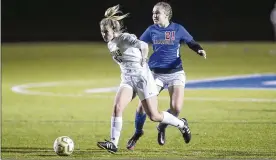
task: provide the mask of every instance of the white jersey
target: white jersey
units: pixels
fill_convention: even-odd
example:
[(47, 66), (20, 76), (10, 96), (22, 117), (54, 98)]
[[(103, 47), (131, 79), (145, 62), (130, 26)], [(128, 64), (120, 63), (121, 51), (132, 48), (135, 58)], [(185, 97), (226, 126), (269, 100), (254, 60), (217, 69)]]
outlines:
[(137, 38), (134, 34), (125, 33), (121, 33), (118, 37), (115, 37), (112, 41), (108, 42), (108, 49), (109, 49), (114, 61), (119, 64), (119, 65), (121, 69), (122, 73), (126, 72), (127, 68), (129, 70), (130, 69), (135, 70), (144, 68), (141, 65), (142, 55), (141, 51), (137, 48), (134, 47), (139, 40)]
[(127, 33), (123, 33), (116, 37), (112, 41), (108, 42), (108, 48), (115, 62), (119, 64), (122, 73), (121, 76), (121, 82), (120, 87), (128, 87), (132, 89), (138, 96), (141, 101), (150, 97), (158, 95), (158, 91), (152, 74), (147, 64), (141, 66), (142, 55), (141, 51), (137, 47), (140, 42), (135, 35)]

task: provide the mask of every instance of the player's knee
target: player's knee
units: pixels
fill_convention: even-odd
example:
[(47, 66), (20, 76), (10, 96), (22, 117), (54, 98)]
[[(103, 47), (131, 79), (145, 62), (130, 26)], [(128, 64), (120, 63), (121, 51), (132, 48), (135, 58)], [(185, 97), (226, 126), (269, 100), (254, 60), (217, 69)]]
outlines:
[(143, 105), (139, 106), (138, 105), (136, 112), (141, 114), (145, 114), (145, 112), (142, 106)]
[(182, 105), (172, 105), (171, 110), (170, 108), (170, 113), (176, 116), (179, 115), (180, 112), (182, 108)]
[(160, 116), (159, 114), (152, 114), (148, 115), (149, 119), (154, 122), (160, 122), (161, 121)]
[(137, 109), (142, 108), (143, 108), (141, 101), (139, 101), (137, 108)]
[(150, 118), (149, 119), (154, 122), (159, 122), (158, 117), (152, 115), (148, 117)]

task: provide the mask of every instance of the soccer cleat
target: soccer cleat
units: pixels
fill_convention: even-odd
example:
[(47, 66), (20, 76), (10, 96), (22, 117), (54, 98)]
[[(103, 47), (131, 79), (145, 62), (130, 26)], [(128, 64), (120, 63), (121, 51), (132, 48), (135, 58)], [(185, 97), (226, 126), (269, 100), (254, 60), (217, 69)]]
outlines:
[(108, 151), (108, 152), (113, 153), (113, 154), (117, 152), (118, 148), (114, 145), (115, 144), (107, 140), (104, 141), (106, 142), (97, 142), (97, 146)]
[(144, 133), (143, 131), (140, 133), (133, 133), (135, 134), (131, 137), (127, 143), (127, 149), (132, 150), (134, 150), (134, 148), (136, 144), (139, 139)]
[(181, 132), (183, 136), (185, 143), (189, 143), (191, 139), (191, 132), (189, 128), (187, 120), (185, 118), (183, 118), (179, 120), (182, 120), (184, 123), (184, 128), (178, 130), (182, 131)]
[(165, 127), (162, 127), (161, 129), (160, 125), (157, 126), (158, 134), (158, 140), (157, 138), (159, 145), (164, 145), (165, 143)]

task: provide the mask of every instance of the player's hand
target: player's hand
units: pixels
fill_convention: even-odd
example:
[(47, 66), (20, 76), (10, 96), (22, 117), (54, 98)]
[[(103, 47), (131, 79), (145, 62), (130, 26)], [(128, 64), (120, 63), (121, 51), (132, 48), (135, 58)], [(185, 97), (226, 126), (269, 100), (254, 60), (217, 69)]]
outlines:
[(147, 62), (147, 58), (142, 58), (141, 61), (141, 66), (143, 67)]
[(198, 53), (199, 55), (204, 57), (204, 59), (208, 58), (206, 56), (206, 51), (202, 50), (198, 50)]

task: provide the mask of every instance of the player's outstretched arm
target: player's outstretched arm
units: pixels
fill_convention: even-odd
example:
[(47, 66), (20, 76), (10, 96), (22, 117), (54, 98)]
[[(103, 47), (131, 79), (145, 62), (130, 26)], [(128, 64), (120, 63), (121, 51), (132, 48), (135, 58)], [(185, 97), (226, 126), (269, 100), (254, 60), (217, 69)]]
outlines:
[(199, 55), (204, 57), (206, 60), (206, 52), (198, 43), (193, 40), (189, 42), (187, 42), (188, 47), (194, 51)]
[(206, 53), (202, 47), (196, 42), (195, 41), (191, 35), (189, 33), (183, 26), (179, 25), (179, 34), (181, 38), (181, 40), (185, 42), (188, 46), (188, 47), (194, 51), (199, 55), (204, 57), (206, 60)]

